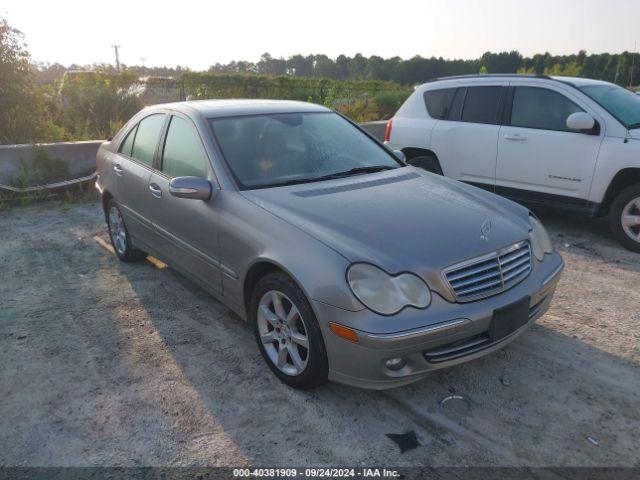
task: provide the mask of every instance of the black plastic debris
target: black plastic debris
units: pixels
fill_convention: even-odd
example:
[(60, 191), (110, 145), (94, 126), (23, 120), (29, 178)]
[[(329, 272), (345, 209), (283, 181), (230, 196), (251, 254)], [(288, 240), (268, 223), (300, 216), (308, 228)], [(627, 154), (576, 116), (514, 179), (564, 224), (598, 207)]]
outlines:
[(396, 443), (399, 447), (402, 454), (406, 451), (413, 449), (421, 445), (418, 440), (415, 431), (410, 431), (403, 434), (386, 434), (386, 436)]

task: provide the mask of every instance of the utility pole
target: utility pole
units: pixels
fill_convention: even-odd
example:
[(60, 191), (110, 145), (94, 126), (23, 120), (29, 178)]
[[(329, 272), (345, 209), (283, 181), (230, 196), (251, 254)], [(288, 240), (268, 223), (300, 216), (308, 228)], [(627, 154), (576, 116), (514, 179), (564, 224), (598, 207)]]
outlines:
[(114, 49), (116, 62), (116, 68), (119, 73), (120, 71), (119, 52), (120, 45), (112, 45), (111, 47)]

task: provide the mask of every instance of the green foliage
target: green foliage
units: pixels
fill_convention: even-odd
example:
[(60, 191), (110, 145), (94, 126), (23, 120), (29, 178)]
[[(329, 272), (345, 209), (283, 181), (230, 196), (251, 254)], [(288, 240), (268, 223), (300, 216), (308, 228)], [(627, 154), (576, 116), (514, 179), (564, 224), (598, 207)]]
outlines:
[(391, 116), (412, 91), (408, 88), (387, 81), (371, 80), (360, 80), (342, 81), (325, 78), (302, 78), (290, 76), (278, 76), (239, 74), (222, 74), (189, 72), (181, 76), (179, 83), (184, 89), (186, 97), (190, 99), (223, 98), (265, 98), (307, 101), (324, 105), (342, 112), (357, 121), (363, 121)]
[[(551, 67), (544, 67), (541, 74), (551, 76), (567, 76), (578, 77), (582, 76), (582, 67), (575, 61), (564, 64), (558, 63), (553, 64)], [(517, 74), (536, 74), (537, 72), (535, 67), (526, 68), (525, 67), (518, 69)]]
[(4, 18), (0, 17), (0, 144), (15, 143), (26, 143), (37, 140), (48, 140), (49, 135), (53, 133), (49, 131), (50, 117), (46, 109), (44, 93), (35, 83), (34, 70), (30, 62), (30, 56), (26, 48), (23, 35), (20, 31), (11, 27)]
[(101, 72), (75, 72), (66, 74), (63, 78), (59, 93), (60, 97), (57, 109), (57, 121), (69, 139), (109, 138), (132, 116), (144, 106), (137, 93), (135, 86), (138, 77), (134, 73), (109, 74)]

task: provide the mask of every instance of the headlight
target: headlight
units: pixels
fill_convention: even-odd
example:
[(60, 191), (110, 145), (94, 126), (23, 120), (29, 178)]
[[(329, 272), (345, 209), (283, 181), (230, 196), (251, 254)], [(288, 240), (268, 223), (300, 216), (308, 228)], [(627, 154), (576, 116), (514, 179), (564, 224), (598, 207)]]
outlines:
[(385, 315), (391, 315), (398, 312), (406, 306), (413, 306), (419, 308), (425, 308), (431, 303), (431, 293), (426, 283), (414, 274), (404, 273), (393, 276), (370, 264), (359, 263), (351, 266), (347, 273), (348, 282), (355, 296), (367, 307), (373, 311)]
[(536, 258), (540, 261), (542, 261), (545, 253), (552, 253), (553, 247), (550, 239), (546, 231), (546, 230), (538, 219), (531, 215), (530, 220), (532, 228), (531, 235), (531, 243), (533, 252)]

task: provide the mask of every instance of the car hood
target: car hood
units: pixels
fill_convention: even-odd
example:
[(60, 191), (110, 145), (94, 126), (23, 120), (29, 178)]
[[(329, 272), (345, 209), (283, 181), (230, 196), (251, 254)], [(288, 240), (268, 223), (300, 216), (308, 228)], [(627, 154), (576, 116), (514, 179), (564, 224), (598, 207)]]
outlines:
[(640, 140), (640, 129), (631, 129), (633, 130), (629, 130), (629, 136), (634, 139), (636, 140)]
[[(244, 191), (243, 195), (249, 200), (280, 218), (296, 226), (353, 262), (366, 262), (374, 264), (393, 274), (405, 271), (411, 271), (423, 277), (430, 285), (440, 282), (443, 267), (490, 252), (528, 238), (529, 227), (528, 210), (514, 203), (480, 189), (410, 167), (406, 167), (388, 171), (308, 184)], [(484, 235), (480, 228), (489, 221), (491, 229)]]

